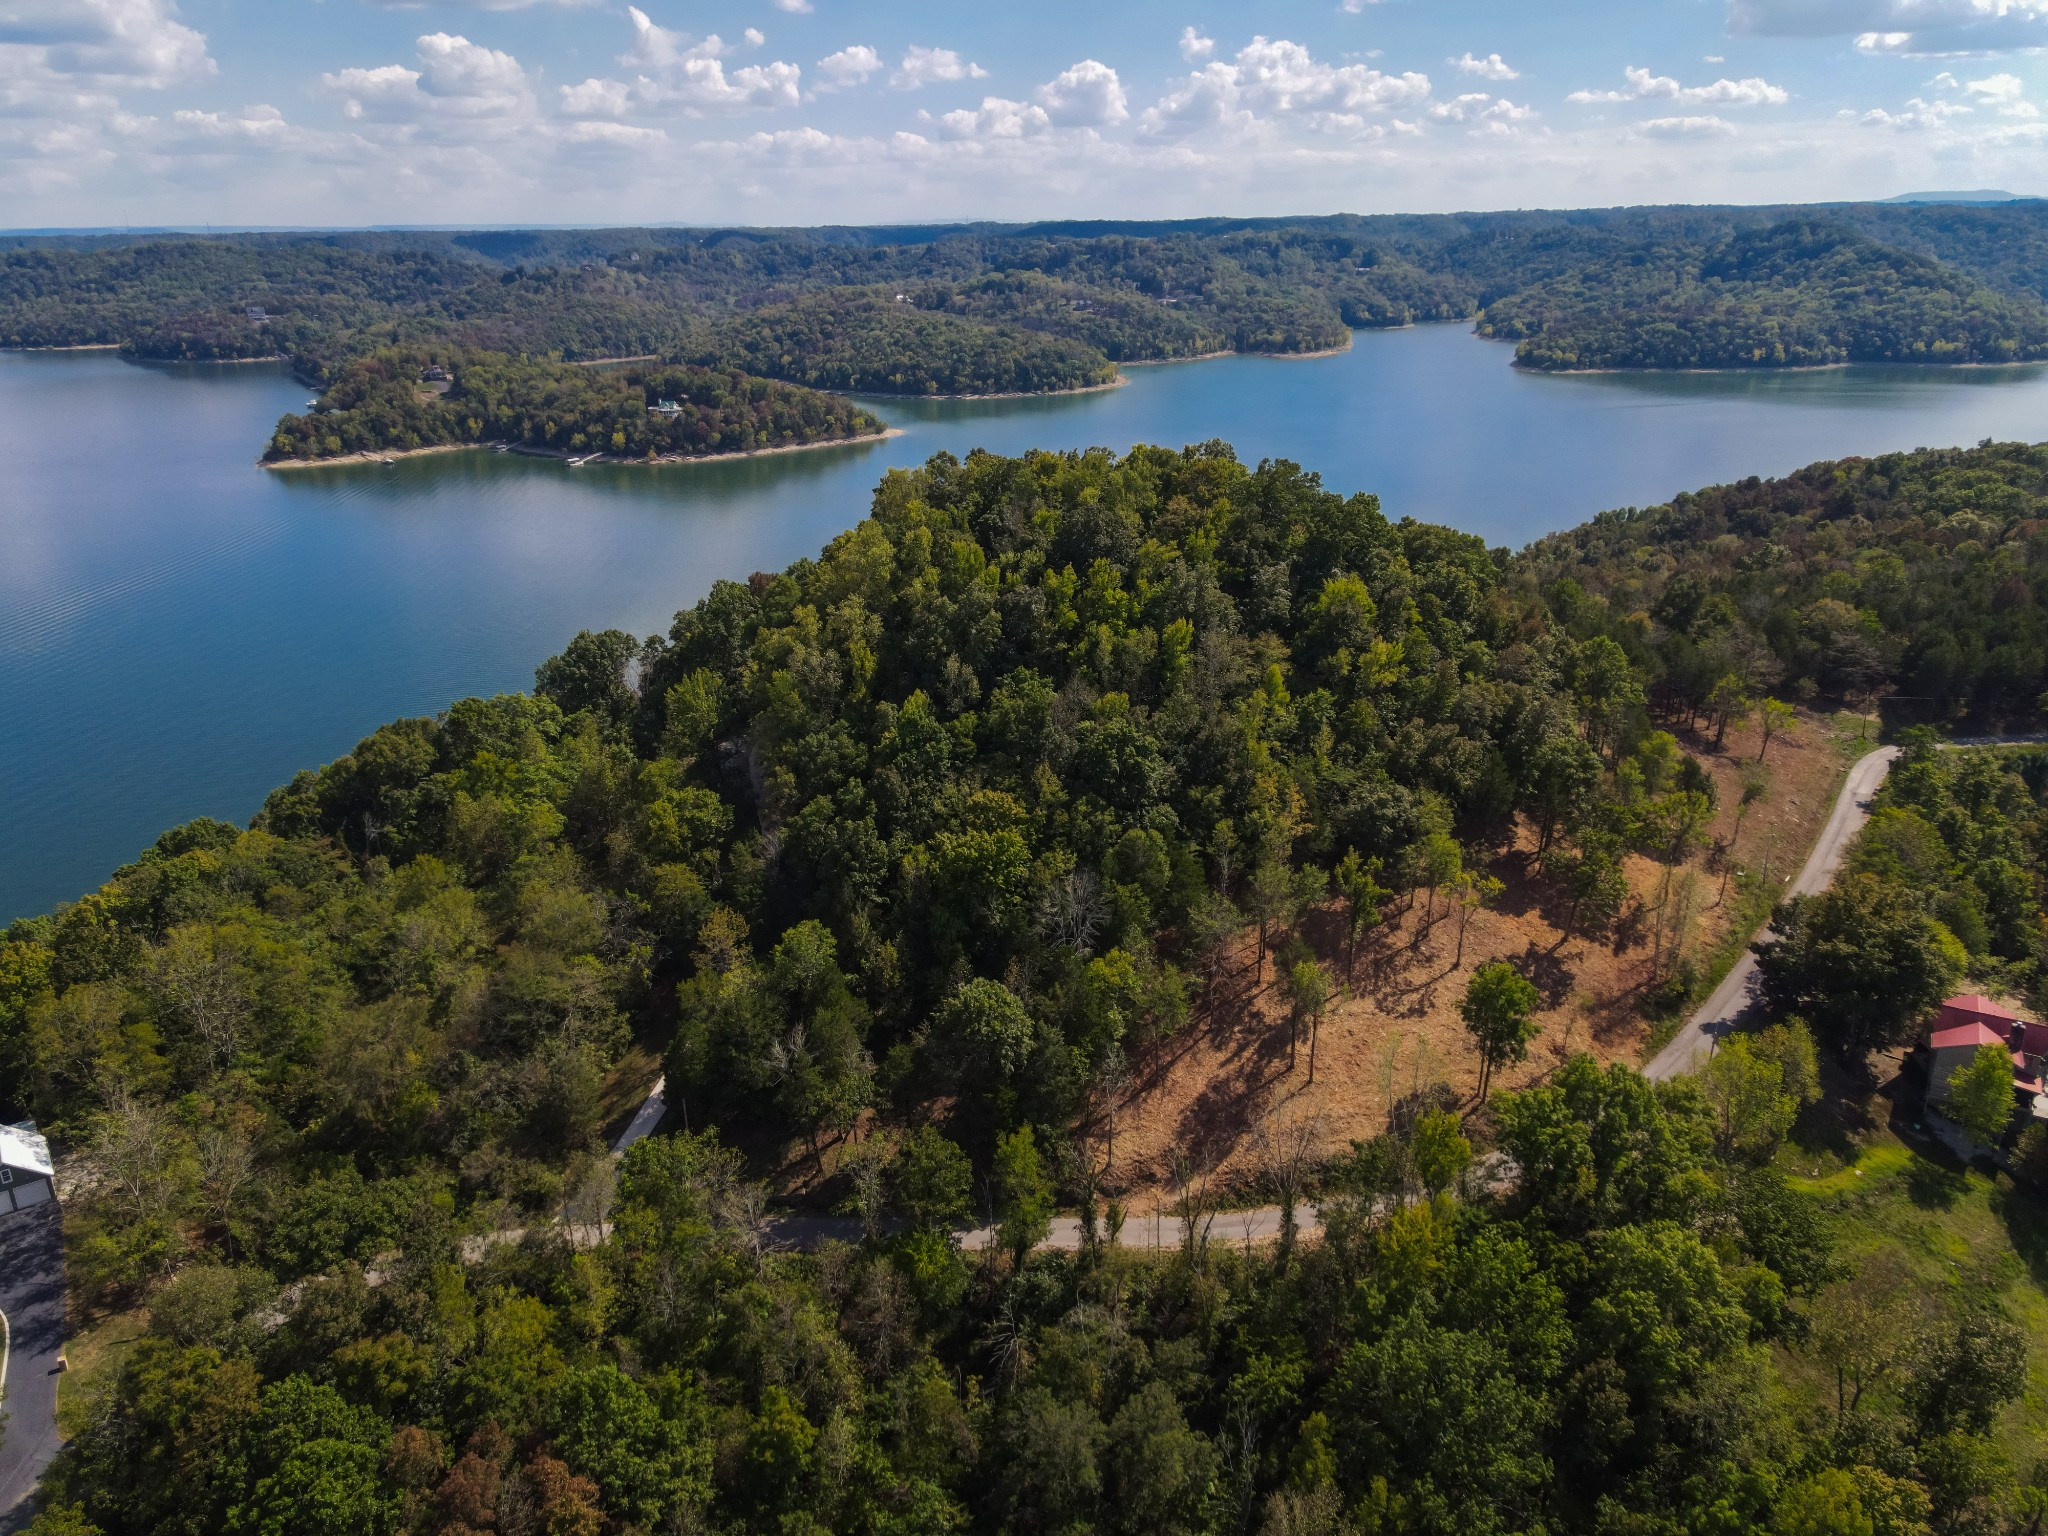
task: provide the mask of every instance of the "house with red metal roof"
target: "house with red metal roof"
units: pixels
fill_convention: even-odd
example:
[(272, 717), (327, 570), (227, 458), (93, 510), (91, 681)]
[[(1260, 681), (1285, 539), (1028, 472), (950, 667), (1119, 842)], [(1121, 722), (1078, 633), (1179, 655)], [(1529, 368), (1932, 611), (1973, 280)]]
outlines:
[(1938, 1031), (1972, 1023), (1978, 1023), (1996, 1030), (2002, 1035), (2009, 1034), (2013, 1024), (2024, 1022), (2019, 1016), (1982, 994), (1963, 994), (1948, 998), (1941, 1005), (1933, 1028)]
[(1971, 1063), (1981, 1048), (1989, 1044), (2006, 1051), (2012, 1061), (2016, 1102), (2035, 1118), (2048, 1120), (2048, 1094), (2044, 1094), (2044, 1078), (2048, 1078), (2048, 1026), (2028, 1021), (1981, 994), (1964, 994), (1945, 999), (1932, 1025), (1924, 1047), (1927, 1054), (1927, 1104), (1936, 1108), (1947, 1097), (1954, 1074)]

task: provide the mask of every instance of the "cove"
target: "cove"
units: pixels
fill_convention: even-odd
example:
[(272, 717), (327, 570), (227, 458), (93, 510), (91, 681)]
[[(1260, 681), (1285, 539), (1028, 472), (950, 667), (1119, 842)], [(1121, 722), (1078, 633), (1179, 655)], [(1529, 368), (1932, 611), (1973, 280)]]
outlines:
[(1350, 352), (1313, 359), (1233, 358), (1131, 369), (1125, 388), (1069, 397), (983, 401), (866, 401), (905, 435), (841, 448), (664, 468), (585, 466), (478, 451), (273, 475), (254, 463), (276, 417), (303, 404), (307, 391), (275, 366), (137, 367), (106, 353), (0, 356), (0, 924), (78, 897), (170, 826), (202, 814), (243, 821), (294, 771), (333, 759), (386, 719), (440, 710), (456, 697), (528, 687), (534, 666), (582, 627), (659, 631), (716, 579), (776, 568), (816, 550), (863, 515), (880, 474), (934, 454), (1229, 440), (1248, 461), (1281, 456), (1320, 472), (1329, 488), (1378, 492), (1389, 515), (1442, 521), (1511, 547), (1614, 506), (1658, 502), (1681, 490), (1838, 456), (1997, 438), (2048, 439), (2048, 367), (1951, 370), (1867, 367), (1780, 374), (1530, 376), (1509, 368), (1509, 350), (1452, 325), (1359, 335)]

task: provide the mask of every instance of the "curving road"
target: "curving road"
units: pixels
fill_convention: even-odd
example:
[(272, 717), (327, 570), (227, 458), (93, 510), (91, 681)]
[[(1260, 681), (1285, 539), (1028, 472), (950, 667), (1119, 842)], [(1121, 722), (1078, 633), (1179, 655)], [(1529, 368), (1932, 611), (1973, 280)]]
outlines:
[(0, 1443), (0, 1532), (12, 1531), (26, 1521), (30, 1494), (59, 1446), (55, 1412), (59, 1359), (64, 1343), (65, 1301), (60, 1205), (53, 1201), (24, 1211), (0, 1215), (0, 1312), (5, 1315), (8, 1339), (3, 1401), (7, 1419)]
[[(1650, 1079), (1667, 1079), (1695, 1070), (1711, 1055), (1715, 1040), (1738, 1027), (1743, 1018), (1758, 1005), (1758, 971), (1753, 947), (1746, 952), (1710, 996), (1691, 1017), (1682, 1031), (1642, 1068)], [(1900, 749), (1889, 745), (1866, 754), (1851, 767), (1828, 822), (1796, 879), (1790, 882), (1784, 895), (1812, 895), (1826, 889), (1841, 867), (1851, 843), (1870, 817), (1872, 802)], [(1768, 926), (1757, 934), (1753, 944), (1769, 937)]]

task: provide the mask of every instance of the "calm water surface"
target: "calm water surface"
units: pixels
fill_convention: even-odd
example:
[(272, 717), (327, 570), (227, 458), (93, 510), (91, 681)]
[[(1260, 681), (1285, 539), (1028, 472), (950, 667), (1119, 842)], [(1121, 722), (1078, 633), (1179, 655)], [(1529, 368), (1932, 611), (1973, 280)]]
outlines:
[(277, 415), (303, 405), (307, 391), (273, 367), (137, 368), (108, 354), (0, 355), (0, 923), (78, 896), (170, 825), (200, 814), (243, 820), (296, 769), (333, 759), (385, 719), (438, 710), (459, 696), (518, 688), (579, 627), (658, 631), (717, 578), (784, 566), (858, 520), (882, 471), (939, 452), (1230, 440), (1247, 460), (1281, 455), (1320, 472), (1332, 489), (1377, 491), (1389, 513), (1443, 521), (1512, 546), (1615, 505), (1658, 502), (1679, 490), (1841, 455), (1999, 438), (2048, 439), (2048, 369), (1856, 369), (1776, 375), (1530, 377), (1508, 368), (1509, 351), (1453, 326), (1360, 335), (1348, 354), (1309, 360), (1234, 359), (1135, 369), (1125, 389), (1049, 401), (878, 403), (905, 435), (884, 444), (658, 469), (563, 464), (481, 452), (275, 475), (252, 463)]

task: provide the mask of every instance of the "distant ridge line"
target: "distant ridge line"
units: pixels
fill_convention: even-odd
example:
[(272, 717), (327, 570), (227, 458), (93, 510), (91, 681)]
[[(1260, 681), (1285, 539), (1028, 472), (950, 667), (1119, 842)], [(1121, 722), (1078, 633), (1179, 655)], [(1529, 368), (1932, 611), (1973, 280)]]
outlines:
[(1886, 204), (1987, 204), (1992, 203), (2038, 201), (2040, 196), (2033, 194), (2019, 194), (2000, 190), (1981, 189), (1973, 190), (1914, 192), (1902, 194), (1883, 200)]

